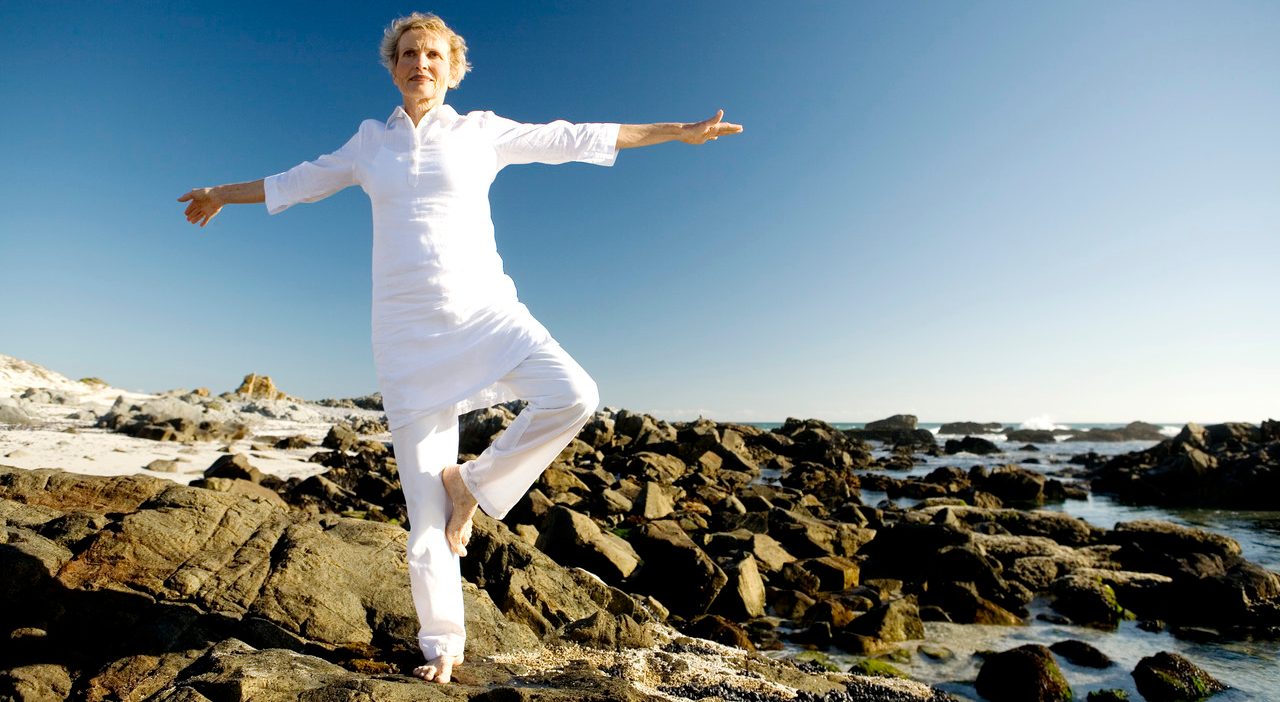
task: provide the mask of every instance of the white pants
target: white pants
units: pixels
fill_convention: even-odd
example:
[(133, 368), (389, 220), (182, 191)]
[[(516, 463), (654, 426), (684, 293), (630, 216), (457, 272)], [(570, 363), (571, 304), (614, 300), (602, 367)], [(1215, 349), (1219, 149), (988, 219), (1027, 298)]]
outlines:
[[(451, 507), (440, 476), (444, 466), (457, 463), (459, 438), (457, 413), (450, 409), (418, 419), (393, 432), (393, 446), (410, 522), (407, 556), (412, 594), (420, 624), (418, 642), (425, 658), (462, 655), (465, 641), (464, 615), (459, 558), (449, 549), (444, 533)], [(479, 457), (462, 465), (460, 475), (486, 514), (501, 519), (523, 496), (551, 462), (589, 420), (600, 402), (594, 380), (554, 341), (534, 352), (500, 381), (529, 404)]]

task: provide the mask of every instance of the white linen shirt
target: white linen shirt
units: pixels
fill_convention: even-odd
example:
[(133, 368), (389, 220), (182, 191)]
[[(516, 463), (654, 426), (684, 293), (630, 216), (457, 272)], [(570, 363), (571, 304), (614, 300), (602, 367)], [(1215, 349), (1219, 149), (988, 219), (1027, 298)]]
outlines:
[(619, 124), (554, 122), (527, 125), (481, 110), (461, 115), (445, 103), (426, 114), (416, 127), (401, 106), (384, 122), (368, 119), (341, 149), (265, 179), (265, 205), (273, 215), (297, 203), (316, 201), (358, 183), (371, 199), (373, 224), (372, 286), (372, 346), (378, 381), (390, 427), (394, 430), (425, 414), (455, 406), (458, 414), (516, 398), (498, 381), (538, 347), (554, 339), (521, 302), (497, 252), (487, 191), (498, 172), (507, 165), (537, 162), (554, 164), (576, 160), (610, 167), (615, 161)]

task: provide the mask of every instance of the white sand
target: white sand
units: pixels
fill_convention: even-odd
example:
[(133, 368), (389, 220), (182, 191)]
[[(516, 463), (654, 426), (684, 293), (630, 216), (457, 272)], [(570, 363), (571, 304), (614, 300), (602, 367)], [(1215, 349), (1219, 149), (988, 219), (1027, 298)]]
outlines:
[[(93, 475), (116, 475), (142, 473), (185, 483), (197, 478), (218, 458), (227, 454), (225, 442), (195, 442), (188, 444), (141, 439), (94, 427), (95, 419), (77, 419), (72, 416), (87, 408), (101, 416), (120, 397), (135, 405), (161, 396), (83, 383), (27, 361), (0, 354), (0, 398), (17, 398), (29, 388), (45, 389), (71, 395), (75, 404), (34, 403), (21, 399), (22, 408), (39, 423), (31, 426), (0, 424), (0, 464), (29, 469), (52, 468)], [(335, 408), (282, 401), (274, 404), (282, 409), (297, 403), (300, 413), (314, 417), (305, 421), (274, 419), (253, 413), (236, 411), (234, 418), (251, 427), (249, 438), (230, 444), (231, 452), (247, 454), (252, 465), (264, 472), (284, 479), (309, 476), (328, 470), (319, 464), (307, 462), (331, 426), (350, 417), (381, 418), (381, 411)], [(277, 450), (254, 438), (260, 436), (283, 437), (303, 435), (316, 445), (307, 449)], [(178, 472), (157, 472), (146, 470), (145, 466), (157, 459), (178, 461)], [(249, 401), (225, 402), (229, 410), (241, 410)], [(369, 438), (389, 441), (390, 433)]]

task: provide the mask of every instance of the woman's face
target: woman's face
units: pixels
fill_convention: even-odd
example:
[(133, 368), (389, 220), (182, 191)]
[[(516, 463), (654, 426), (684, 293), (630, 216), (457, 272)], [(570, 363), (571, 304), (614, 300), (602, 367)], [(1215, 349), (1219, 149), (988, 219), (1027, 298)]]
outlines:
[(434, 106), (442, 103), (449, 87), (450, 73), (450, 52), (448, 40), (440, 34), (419, 28), (415, 28), (402, 34), (398, 43), (396, 61), (392, 73), (394, 82), (408, 102), (429, 102)]

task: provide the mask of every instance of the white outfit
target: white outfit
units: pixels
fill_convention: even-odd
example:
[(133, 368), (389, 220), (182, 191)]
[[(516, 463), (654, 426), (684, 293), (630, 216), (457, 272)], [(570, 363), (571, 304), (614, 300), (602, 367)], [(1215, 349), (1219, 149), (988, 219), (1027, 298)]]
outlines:
[(416, 127), (401, 106), (384, 122), (368, 119), (340, 150), (265, 179), (266, 207), (273, 215), (298, 202), (313, 202), (358, 183), (371, 198), (373, 219), (372, 340), (377, 377), (391, 429), (452, 406), (459, 413), (515, 399), (497, 380), (553, 337), (517, 299), (514, 283), (505, 273), (496, 248), (487, 192), (498, 171), (509, 164), (581, 161), (607, 166), (614, 164), (619, 124), (612, 123), (572, 124), (561, 119), (547, 124), (522, 124), (483, 110), (460, 115), (445, 103), (426, 114)]
[[(449, 549), (444, 534), (450, 504), (439, 476), (444, 466), (456, 462), (458, 454), (458, 414), (448, 409), (420, 417), (392, 432), (396, 458), (411, 525), (408, 547), (408, 563), (413, 597), (420, 624), (418, 642), (425, 658), (462, 654), (465, 641), (464, 617), (459, 558)], [(592, 415), (599, 401), (596, 386), (584, 370), (556, 343), (550, 341), (500, 380), (505, 389), (530, 402), (514, 421), (479, 457), (462, 465), (461, 475), (487, 514), (500, 518), (517, 503), (546, 467), (573, 438)]]
[(446, 103), (427, 113), (416, 127), (400, 106), (385, 123), (367, 119), (340, 150), (265, 179), (266, 207), (272, 215), (300, 202), (313, 202), (358, 183), (370, 197), (374, 217), (372, 339), (377, 376), (391, 430), (411, 526), (408, 554), (411, 587), (420, 622), (419, 643), (426, 658), (461, 654), (465, 638), (459, 563), (443, 538), (450, 505), (440, 479), (441, 469), (457, 461), (459, 413), (513, 399), (528, 399), (529, 405), (486, 451), (461, 467), (461, 476), (486, 514), (502, 518), (590, 417), (599, 402), (595, 384), (519, 301), (497, 253), (487, 193), (498, 171), (513, 163), (582, 161), (608, 166), (615, 162), (618, 123), (521, 124), (486, 111), (459, 115)]

